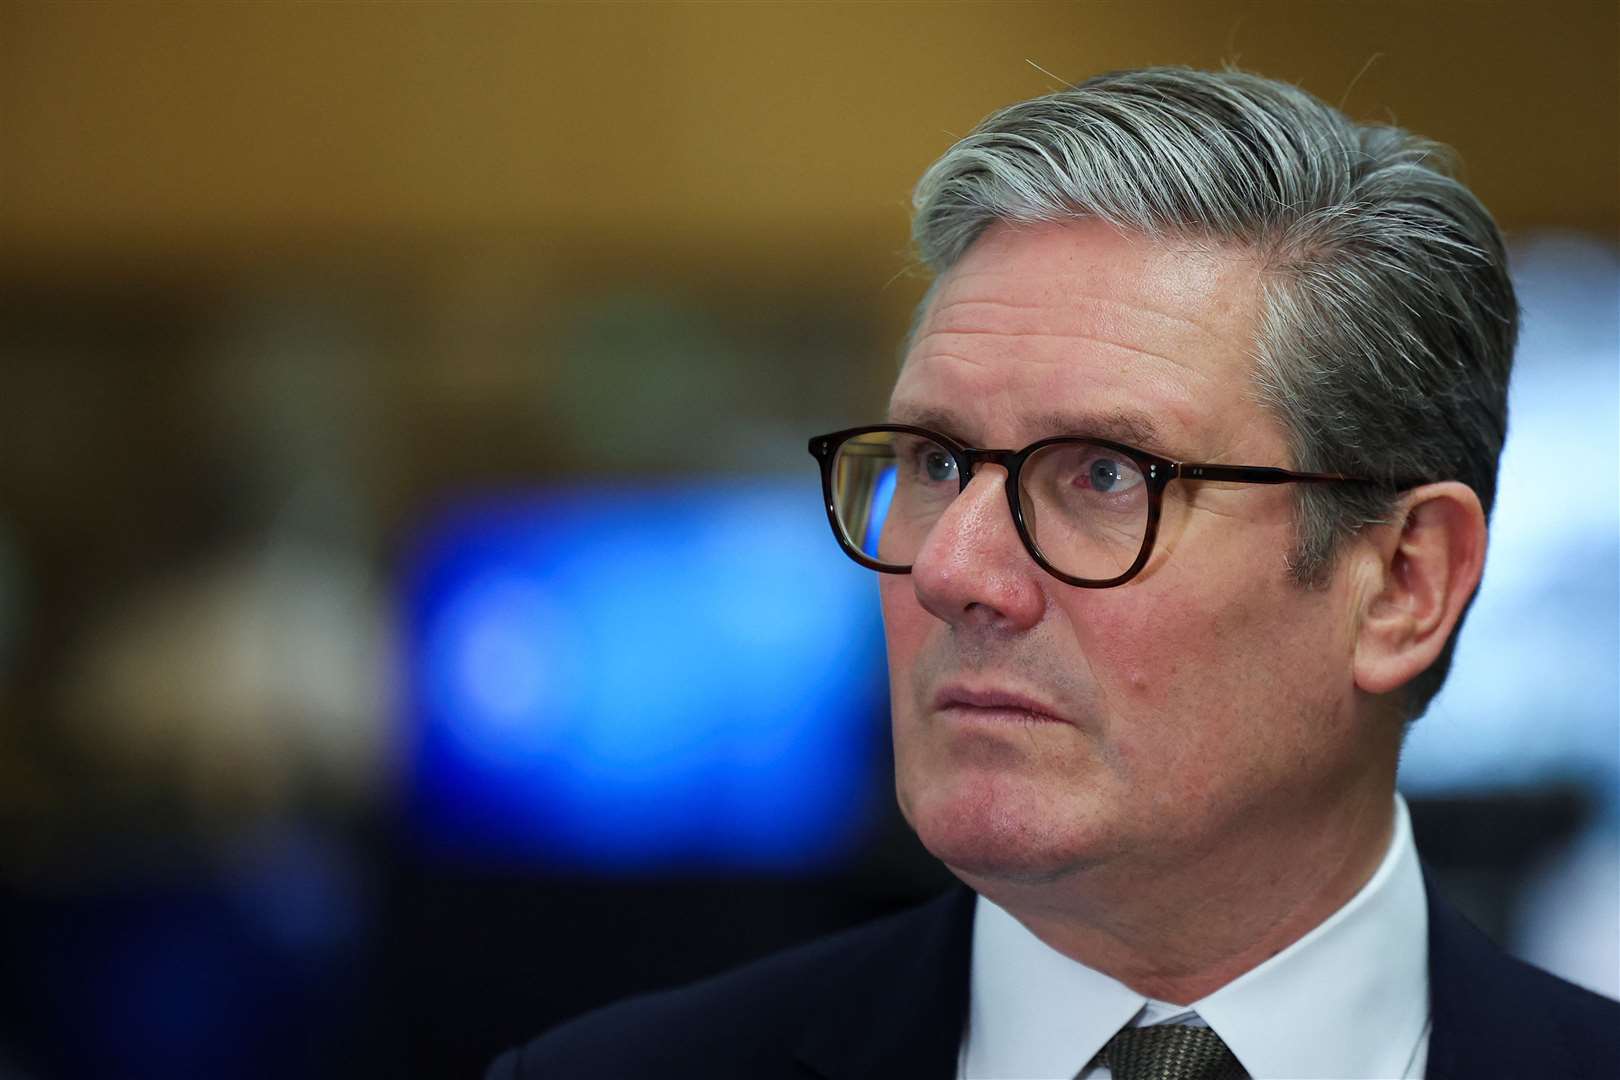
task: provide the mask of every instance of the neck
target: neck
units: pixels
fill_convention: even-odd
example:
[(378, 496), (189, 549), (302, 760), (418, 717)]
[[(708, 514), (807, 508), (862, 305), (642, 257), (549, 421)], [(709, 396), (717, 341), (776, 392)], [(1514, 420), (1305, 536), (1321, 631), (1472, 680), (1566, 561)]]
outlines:
[(973, 888), (1015, 916), (1049, 947), (1152, 998), (1183, 1005), (1198, 1001), (1294, 943), (1343, 906), (1372, 877), (1388, 848), (1393, 832), (1393, 777), (1386, 783), (1365, 791), (1310, 821), (1296, 815), (1261, 828), (1247, 826), (1238, 838), (1222, 842), (1194, 857), (1146, 864), (1125, 859), (1090, 866), (1051, 883), (1034, 884), (961, 876)]

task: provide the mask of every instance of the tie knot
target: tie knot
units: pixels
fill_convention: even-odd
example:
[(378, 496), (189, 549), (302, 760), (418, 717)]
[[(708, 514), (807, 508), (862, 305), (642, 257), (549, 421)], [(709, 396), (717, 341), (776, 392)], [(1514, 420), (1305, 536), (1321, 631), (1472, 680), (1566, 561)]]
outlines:
[(1212, 1028), (1173, 1024), (1161, 1024), (1142, 1027), (1127, 1027), (1118, 1032), (1103, 1049), (1100, 1056), (1108, 1066), (1115, 1080), (1243, 1080), (1247, 1075), (1238, 1061)]

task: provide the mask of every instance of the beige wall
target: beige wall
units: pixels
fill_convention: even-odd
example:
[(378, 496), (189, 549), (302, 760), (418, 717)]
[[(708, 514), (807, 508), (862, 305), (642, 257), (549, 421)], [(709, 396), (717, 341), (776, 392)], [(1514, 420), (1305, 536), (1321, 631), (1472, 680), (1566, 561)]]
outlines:
[(1620, 220), (1620, 5), (1601, 0), (1553, 3), (1230, 3), (526, 5), (6, 5), (0, 20), (0, 268), (138, 254), (166, 258), (249, 254), (277, 246), (329, 250), (387, 242), (561, 247), (564, 251), (621, 250), (681, 263), (695, 250), (757, 264), (762, 242), (814, 260), (893, 268), (905, 243), (904, 198), (919, 169), (990, 108), (1055, 85), (1030, 62), (1066, 79), (1141, 62), (1235, 63), (1296, 81), (1363, 118), (1390, 118), (1456, 145), (1466, 160), (1468, 178), (1510, 229), (1560, 223), (1615, 233)]

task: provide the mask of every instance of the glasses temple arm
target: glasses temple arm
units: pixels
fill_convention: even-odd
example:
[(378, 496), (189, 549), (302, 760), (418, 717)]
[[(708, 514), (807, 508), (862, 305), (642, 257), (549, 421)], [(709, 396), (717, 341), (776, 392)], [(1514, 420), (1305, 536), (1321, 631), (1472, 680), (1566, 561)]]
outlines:
[(1338, 474), (1306, 473), (1271, 467), (1257, 466), (1238, 466), (1203, 463), (1176, 463), (1173, 467), (1172, 476), (1186, 479), (1270, 485), (1288, 483), (1351, 483), (1374, 484), (1378, 482), (1369, 479)]

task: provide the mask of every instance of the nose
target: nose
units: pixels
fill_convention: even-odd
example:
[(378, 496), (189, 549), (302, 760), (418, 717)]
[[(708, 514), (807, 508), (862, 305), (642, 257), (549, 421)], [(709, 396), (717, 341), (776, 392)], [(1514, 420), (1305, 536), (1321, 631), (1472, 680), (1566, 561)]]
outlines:
[(1006, 472), (1000, 465), (982, 465), (934, 525), (912, 565), (911, 580), (921, 607), (952, 626), (968, 625), (1005, 632), (1027, 630), (1039, 622), (1046, 608), (1045, 575), (1028, 553), (1017, 532), (1005, 492)]

